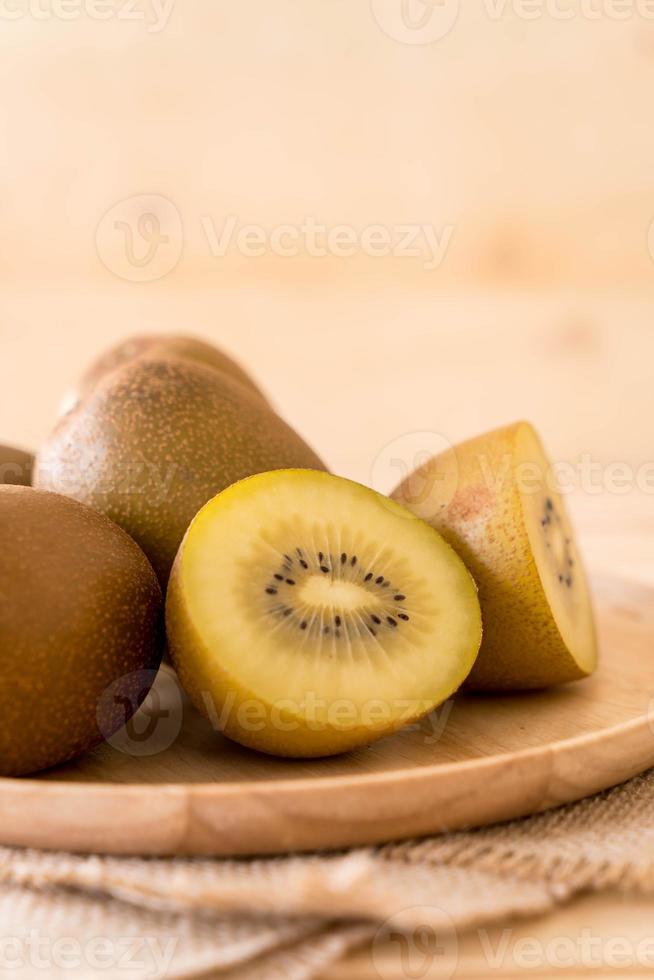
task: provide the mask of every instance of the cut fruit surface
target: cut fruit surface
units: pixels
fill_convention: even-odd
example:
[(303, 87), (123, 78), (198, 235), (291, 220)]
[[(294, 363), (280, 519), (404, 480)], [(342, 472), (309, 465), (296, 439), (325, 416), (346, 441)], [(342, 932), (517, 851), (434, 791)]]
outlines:
[(563, 499), (557, 490), (555, 473), (531, 424), (518, 423), (469, 440), (432, 459), (398, 487), (392, 496), (442, 533), (466, 562), (478, 585), (484, 625), (484, 636), (480, 652), (467, 684), (478, 689), (507, 689), (536, 688), (578, 679), (592, 673), (598, 660), (593, 611), (586, 578)]
[(169, 586), (167, 616), (171, 655), (182, 682), (198, 708), (231, 737), (245, 745), (280, 755), (315, 756), (339, 752), (370, 742), (423, 715), (449, 697), (459, 687), (473, 665), (481, 639), (481, 616), (474, 582), (460, 558), (436, 532), (399, 505), (358, 484), (317, 471), (285, 470), (257, 475), (232, 486), (208, 503), (194, 520), (178, 554)]

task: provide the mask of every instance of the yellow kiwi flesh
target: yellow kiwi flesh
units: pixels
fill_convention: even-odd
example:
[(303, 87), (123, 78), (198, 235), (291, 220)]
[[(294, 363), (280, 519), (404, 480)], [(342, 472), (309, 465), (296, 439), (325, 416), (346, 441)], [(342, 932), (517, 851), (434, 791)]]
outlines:
[(504, 690), (538, 688), (579, 679), (593, 672), (597, 663), (597, 642), (589, 588), (563, 498), (557, 490), (554, 472), (532, 425), (522, 422), (473, 438), (436, 457), (406, 479), (392, 496), (444, 535), (467, 564), (478, 584), (485, 634), (480, 653), (466, 685), (480, 690)]
[(237, 742), (268, 753), (297, 757), (320, 756), (343, 752), (376, 739), (429, 712), (456, 691), (472, 667), (481, 639), (480, 609), (473, 579), (449, 545), (434, 531), (397, 504), (360, 485), (321, 472), (288, 470), (257, 475), (228, 488), (205, 506), (192, 523), (175, 562), (167, 599), (167, 627), (170, 653), (181, 680), (197, 707)]
[(188, 360), (143, 358), (136, 359), (106, 375), (76, 409), (63, 417), (37, 456), (34, 485), (68, 495), (99, 510), (123, 527), (142, 547), (165, 586), (174, 559), (186, 529), (200, 508), (214, 495), (232, 483), (257, 472), (286, 467), (322, 468), (324, 464), (296, 432), (256, 396), (235, 380), (211, 368)]
[(125, 723), (147, 692), (159, 663), (162, 645), (162, 596), (154, 572), (137, 545), (119, 528), (102, 515), (65, 497), (25, 487), (1, 486), (0, 491), (0, 661), (0, 774), (13, 776), (30, 773), (71, 759), (104, 740)]

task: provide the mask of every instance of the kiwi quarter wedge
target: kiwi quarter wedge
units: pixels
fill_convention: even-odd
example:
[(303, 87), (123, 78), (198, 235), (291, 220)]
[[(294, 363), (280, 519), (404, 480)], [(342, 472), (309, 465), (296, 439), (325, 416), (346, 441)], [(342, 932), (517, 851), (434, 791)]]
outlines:
[(484, 624), (484, 637), (480, 653), (466, 685), (483, 691), (539, 688), (580, 679), (592, 673), (597, 665), (597, 640), (589, 586), (563, 497), (557, 490), (553, 469), (534, 428), (528, 422), (519, 422), (470, 439), (437, 456), (407, 478), (393, 493), (393, 497), (438, 530), (455, 548), (471, 570), (478, 585)]
[(358, 484), (322, 472), (296, 469), (261, 473), (229, 487), (204, 506), (191, 525), (178, 554), (167, 594), (167, 623), (170, 652), (181, 681), (197, 707), (232, 739), (267, 753), (305, 758), (339, 753), (370, 742), (429, 712), (457, 690), (471, 669), (481, 641), (481, 619), (475, 584), (461, 560), (439, 534), (394, 502)]

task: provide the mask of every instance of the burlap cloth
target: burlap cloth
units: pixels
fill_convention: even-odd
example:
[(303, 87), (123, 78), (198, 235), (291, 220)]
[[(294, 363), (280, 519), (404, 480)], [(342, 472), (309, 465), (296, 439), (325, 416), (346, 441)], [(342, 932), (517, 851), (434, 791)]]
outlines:
[(456, 930), (550, 910), (581, 892), (613, 889), (654, 894), (654, 770), (606, 793), (529, 818), (475, 831), (451, 833), (429, 839), (337, 854), (242, 860), (114, 858), (0, 848), (0, 976), (27, 977), (204, 977), (307, 980), (316, 976), (356, 946), (382, 935), (389, 918), (395, 931), (432, 923), (441, 928), (444, 911)]

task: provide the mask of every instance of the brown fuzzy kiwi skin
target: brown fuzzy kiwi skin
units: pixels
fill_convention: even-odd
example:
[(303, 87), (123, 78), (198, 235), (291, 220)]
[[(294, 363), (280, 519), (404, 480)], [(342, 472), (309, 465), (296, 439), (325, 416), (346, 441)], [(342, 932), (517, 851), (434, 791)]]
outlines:
[(161, 591), (152, 568), (138, 546), (125, 533), (104, 516), (66, 497), (30, 488), (0, 486), (0, 717), (0, 774), (7, 776), (28, 774), (73, 759), (114, 733), (143, 699), (160, 661), (163, 643)]
[(37, 456), (34, 485), (69, 495), (105, 513), (136, 540), (152, 563), (164, 589), (180, 543), (192, 519), (206, 502), (232, 483), (259, 472), (285, 468), (326, 469), (323, 463), (298, 434), (255, 396), (248, 393), (240, 383), (200, 364), (170, 358), (152, 359), (142, 357), (109, 374), (76, 410), (63, 417)]
[(30, 486), (31, 482), (34, 463), (34, 456), (30, 453), (15, 447), (0, 445), (0, 485)]
[(587, 675), (565, 644), (546, 596), (530, 544), (514, 470), (509, 469), (496, 488), (489, 484), (488, 473), (501, 474), (504, 460), (516, 460), (516, 442), (521, 428), (529, 423), (519, 422), (466, 441), (432, 459), (398, 486), (391, 496), (439, 531), (457, 552), (471, 572), (478, 586), (484, 630), (479, 656), (464, 686), (473, 690), (492, 691), (537, 689), (581, 679)]
[(83, 375), (78, 384), (67, 396), (65, 402), (65, 410), (71, 410), (87, 397), (104, 377), (116, 369), (140, 357), (159, 358), (169, 356), (198, 363), (215, 369), (242, 384), (249, 392), (268, 404), (268, 400), (245, 370), (232, 358), (215, 346), (192, 336), (180, 335), (152, 334), (154, 335), (136, 335), (126, 339), (104, 353), (94, 361)]

